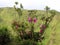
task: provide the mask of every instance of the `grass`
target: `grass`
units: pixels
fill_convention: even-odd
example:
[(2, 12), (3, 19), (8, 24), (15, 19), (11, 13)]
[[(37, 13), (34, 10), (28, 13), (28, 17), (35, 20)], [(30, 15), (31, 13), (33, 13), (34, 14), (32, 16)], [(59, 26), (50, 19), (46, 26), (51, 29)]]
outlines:
[[(28, 21), (27, 22), (28, 17), (28, 13), (27, 10), (23, 10), (22, 14), (23, 13), (22, 17), (21, 15), (19, 19), (18, 13), (14, 10), (16, 9), (13, 8), (2, 8), (4, 9), (0, 10), (1, 11), (0, 14), (0, 19), (1, 17), (2, 21), (0, 21), (0, 28), (4, 26), (6, 26), (9, 30), (11, 35), (9, 36), (13, 36), (14, 39), (17, 35), (17, 34), (11, 27), (11, 23), (12, 25), (13, 20), (17, 20), (21, 22), (23, 22), (23, 21), (28, 24), (29, 27), (30, 25)], [(56, 38), (56, 43), (52, 45), (60, 45), (60, 35), (59, 37), (60, 33), (60, 16), (58, 12), (55, 17), (54, 15), (54, 17), (52, 21), (51, 21), (48, 28), (46, 29), (44, 34), (45, 38), (42, 42), (43, 45), (47, 45), (48, 41), (50, 40), (51, 34), (53, 31), (53, 27), (57, 27), (56, 28), (55, 33), (56, 31), (55, 40)], [(40, 30), (39, 27), (39, 25), (43, 22), (40, 20), (43, 14), (45, 17), (46, 15), (44, 11), (37, 11), (36, 15), (37, 13), (37, 19), (38, 19), (36, 24), (34, 25), (35, 29), (34, 31), (37, 32)], [(49, 12), (49, 17), (51, 15)], [(40, 42), (37, 43), (40, 44)], [(56, 26), (55, 25), (56, 23)], [(13, 41), (13, 43), (14, 43), (14, 42)], [(50, 45), (50, 44), (49, 43), (49, 45)]]

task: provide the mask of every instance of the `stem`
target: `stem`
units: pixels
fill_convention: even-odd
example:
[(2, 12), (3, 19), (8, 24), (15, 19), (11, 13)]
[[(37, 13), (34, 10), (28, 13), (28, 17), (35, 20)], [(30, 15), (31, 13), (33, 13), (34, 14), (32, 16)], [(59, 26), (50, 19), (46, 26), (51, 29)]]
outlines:
[(34, 25), (31, 21), (31, 25), (32, 37), (33, 39), (34, 33)]

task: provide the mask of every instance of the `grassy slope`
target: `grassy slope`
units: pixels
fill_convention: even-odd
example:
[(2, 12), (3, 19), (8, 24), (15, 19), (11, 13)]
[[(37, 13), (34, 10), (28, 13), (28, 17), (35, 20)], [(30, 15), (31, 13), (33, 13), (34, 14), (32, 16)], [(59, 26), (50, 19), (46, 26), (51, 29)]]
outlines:
[[(44, 44), (42, 45), (55, 45), (53, 44), (58, 45), (60, 45), (59, 41), (60, 43), (60, 38), (59, 40), (60, 36), (58, 35), (60, 35), (59, 31), (60, 33), (59, 28), (60, 30), (60, 15), (59, 14), (55, 16), (49, 25), (49, 26), (46, 30), (44, 35), (45, 37), (45, 38), (42, 43)], [(18, 18), (18, 14), (14, 9), (8, 8), (4, 8), (0, 13), (0, 18), (2, 18), (2, 23), (0, 23), (0, 27), (5, 26), (9, 27), (7, 28), (11, 30), (8, 31), (11, 31), (11, 34), (16, 36), (16, 32), (14, 32), (11, 28), (11, 24), (14, 19), (18, 20), (19, 16)], [(35, 30), (36, 32), (39, 31), (39, 24), (41, 24), (42, 20), (41, 22), (40, 17), (43, 16), (41, 15), (46, 13), (42, 11), (38, 11), (37, 13), (38, 19), (36, 24), (35, 25)], [(29, 23), (27, 21), (28, 15), (27, 17), (28, 12), (25, 10), (24, 12), (23, 10), (23, 15), (21, 16), (19, 20), (22, 21), (26, 21), (24, 22)], [(55, 42), (54, 44), (53, 38), (54, 36)], [(53, 34), (51, 33), (55, 33), (55, 37)], [(49, 15), (50, 15), (50, 14), (49, 13)], [(57, 29), (54, 29), (55, 28)], [(51, 40), (52, 40), (52, 41), (51, 42)]]
[(60, 15), (56, 15), (56, 17), (55, 15), (49, 26), (49, 28), (47, 28), (46, 32), (45, 30), (45, 41), (44, 39), (42, 43), (44, 44), (42, 45), (60, 45), (59, 41), (60, 43), (60, 38), (59, 40), (60, 36), (59, 37), (60, 33), (59, 34), (60, 30), (60, 27), (59, 29), (60, 25)]
[(13, 32), (15, 31), (11, 28), (11, 24), (13, 20), (18, 18), (17, 13), (14, 9), (5, 8), (1, 11), (0, 16), (0, 17), (2, 20), (0, 24), (0, 28), (3, 27), (7, 27), (9, 31), (9, 32), (14, 39), (16, 35), (17, 36), (16, 32)]

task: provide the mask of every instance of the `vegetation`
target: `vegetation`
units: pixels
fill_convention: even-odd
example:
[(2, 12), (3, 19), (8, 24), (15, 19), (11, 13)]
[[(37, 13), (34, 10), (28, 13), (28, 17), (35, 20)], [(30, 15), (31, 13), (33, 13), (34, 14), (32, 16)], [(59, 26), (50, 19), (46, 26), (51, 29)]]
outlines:
[[(59, 12), (54, 10), (49, 10), (51, 9), (47, 6), (45, 7), (46, 11), (38, 10), (27, 10), (23, 9), (23, 5), (21, 3), (20, 6), (20, 8), (16, 8), (15, 4), (14, 7), (15, 8), (4, 8), (0, 9), (0, 45), (55, 45), (53, 44), (57, 45), (58, 44), (59, 45), (60, 43), (58, 41), (60, 40), (58, 40), (60, 36), (58, 35), (60, 34), (59, 31), (60, 27), (59, 29), (60, 23), (59, 19), (60, 21), (60, 14), (59, 16), (60, 13)], [(20, 3), (17, 2), (14, 3), (17, 5)], [(56, 42), (58, 43), (55, 43)]]

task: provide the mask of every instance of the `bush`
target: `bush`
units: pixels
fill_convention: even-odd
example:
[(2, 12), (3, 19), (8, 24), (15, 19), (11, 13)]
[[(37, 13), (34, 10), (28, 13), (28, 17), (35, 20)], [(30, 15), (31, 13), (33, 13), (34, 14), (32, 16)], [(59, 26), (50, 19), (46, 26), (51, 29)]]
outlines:
[(21, 45), (37, 45), (37, 42), (36, 42), (32, 40), (23, 40), (22, 42), (21, 40)]
[(9, 35), (7, 28), (0, 28), (0, 45), (6, 45), (11, 41)]

